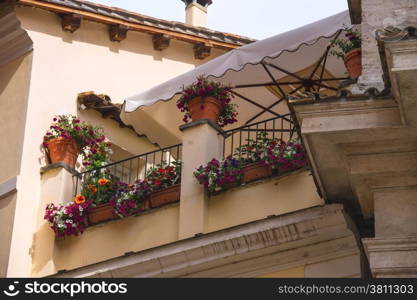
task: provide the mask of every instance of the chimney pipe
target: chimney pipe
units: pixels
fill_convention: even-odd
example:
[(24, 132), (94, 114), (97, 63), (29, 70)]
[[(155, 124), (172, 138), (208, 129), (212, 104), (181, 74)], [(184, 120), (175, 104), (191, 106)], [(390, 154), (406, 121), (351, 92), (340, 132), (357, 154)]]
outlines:
[(186, 7), (185, 9), (186, 11), (186, 19), (185, 23), (189, 25), (200, 27), (205, 27), (206, 25), (207, 13), (207, 7), (212, 4), (212, 0), (180, 0), (185, 3)]

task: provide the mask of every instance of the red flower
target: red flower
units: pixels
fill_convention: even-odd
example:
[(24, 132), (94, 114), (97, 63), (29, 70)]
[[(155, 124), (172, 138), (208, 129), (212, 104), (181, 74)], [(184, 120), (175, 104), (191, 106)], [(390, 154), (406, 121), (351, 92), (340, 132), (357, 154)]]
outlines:
[(159, 168), (158, 171), (159, 174), (165, 174), (166, 170), (162, 168)]
[(154, 185), (159, 187), (161, 185), (161, 181), (159, 179), (155, 179), (153, 183), (154, 183)]

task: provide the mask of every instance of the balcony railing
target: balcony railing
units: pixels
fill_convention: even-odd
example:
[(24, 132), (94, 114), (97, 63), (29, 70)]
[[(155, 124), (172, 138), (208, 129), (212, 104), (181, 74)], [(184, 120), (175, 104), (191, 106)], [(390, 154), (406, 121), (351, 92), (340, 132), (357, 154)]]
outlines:
[(257, 141), (259, 137), (259, 133), (264, 132), (268, 138), (276, 139), (275, 138), (287, 141), (297, 137), (297, 131), (291, 119), (291, 115), (289, 113), (277, 117), (254, 123), (225, 131), (225, 137), (223, 143), (223, 159), (234, 154), (240, 158), (245, 155), (236, 150), (250, 140)]
[(147, 174), (147, 171), (152, 168), (156, 167), (160, 165), (165, 166), (173, 165), (176, 162), (181, 161), (182, 153), (182, 144), (179, 144), (160, 149), (150, 152), (138, 155), (97, 168), (79, 173), (80, 174), (75, 175), (75, 190), (74, 195), (79, 194), (84, 185), (88, 182), (90, 178), (99, 176), (100, 174), (104, 174), (125, 183), (130, 184), (138, 180), (143, 180)]

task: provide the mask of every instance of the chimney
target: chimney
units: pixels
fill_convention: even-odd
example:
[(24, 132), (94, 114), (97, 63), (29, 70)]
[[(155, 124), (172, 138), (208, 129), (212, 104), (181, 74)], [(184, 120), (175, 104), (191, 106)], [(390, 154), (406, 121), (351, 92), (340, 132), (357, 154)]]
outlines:
[(212, 4), (212, 0), (180, 0), (185, 3), (186, 7), (186, 24), (189, 25), (200, 27), (206, 27), (207, 11), (207, 7)]

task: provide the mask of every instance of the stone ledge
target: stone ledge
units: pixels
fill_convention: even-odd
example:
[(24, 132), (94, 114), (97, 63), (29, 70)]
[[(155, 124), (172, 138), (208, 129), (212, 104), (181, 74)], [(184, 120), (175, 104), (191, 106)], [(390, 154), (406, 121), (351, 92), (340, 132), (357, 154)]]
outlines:
[(212, 120), (208, 119), (201, 119), (196, 121), (195, 121), (181, 125), (179, 128), (182, 132), (183, 131), (187, 129), (198, 125), (207, 124), (211, 126), (214, 129), (220, 134), (223, 136), (226, 136), (226, 134), (224, 130), (214, 122)]
[(75, 176), (79, 175), (79, 173), (72, 167), (65, 163), (61, 162), (57, 162), (43, 167), (42, 166), (40, 170), (41, 176), (49, 171), (52, 170), (59, 168), (63, 168)]

